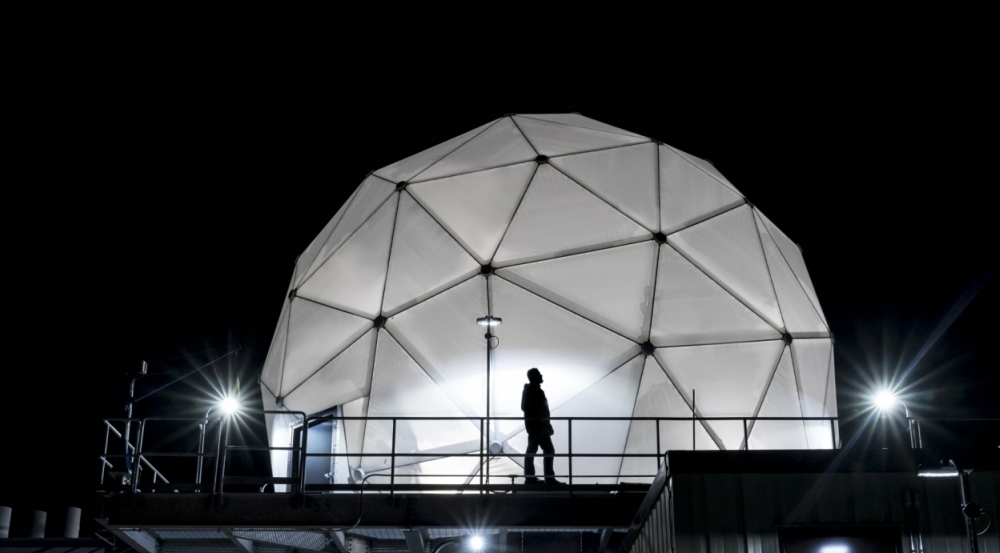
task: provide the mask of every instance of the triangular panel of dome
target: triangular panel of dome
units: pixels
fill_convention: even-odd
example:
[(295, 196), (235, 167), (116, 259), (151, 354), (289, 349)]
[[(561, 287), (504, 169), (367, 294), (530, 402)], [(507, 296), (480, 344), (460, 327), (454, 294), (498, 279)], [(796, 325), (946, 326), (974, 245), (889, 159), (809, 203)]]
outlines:
[(736, 193), (742, 195), (730, 181), (723, 176), (721, 172), (717, 170), (713, 164), (701, 158), (671, 147), (672, 150), (705, 172)]
[(480, 270), (480, 264), (467, 253), (408, 193), (404, 192), (401, 196), (396, 220), (382, 311), (387, 316), (467, 278)]
[(485, 377), (486, 345), (482, 326), (476, 325), (476, 320), (488, 314), (486, 282), (484, 277), (476, 276), (390, 318), (386, 326), (409, 353), (463, 412), (465, 416), (476, 417), (485, 415)]
[(668, 234), (711, 217), (745, 202), (744, 198), (683, 157), (667, 146), (659, 146), (660, 193), (660, 223), (662, 231)]
[(802, 287), (783, 257), (769, 234), (765, 233), (760, 234), (773, 285), (778, 299), (783, 321), (787, 330), (795, 337), (822, 337), (829, 336), (829, 331), (825, 324), (805, 293)]
[(456, 240), (482, 264), (487, 264), (495, 252), (536, 169), (536, 164), (532, 162), (410, 185), (408, 191)]
[[(488, 466), (489, 479), (484, 477), (484, 482), (490, 484), (502, 484), (521, 483), (523, 475), (523, 452), (518, 452), (512, 447), (504, 446), (503, 456), (485, 456), (489, 459)], [(476, 459), (477, 469), (472, 475), (472, 482), (478, 484), (480, 476), (479, 460)], [(539, 456), (535, 461), (537, 473), (542, 474), (539, 465), (543, 460)]]
[(320, 252), (332, 233), (334, 229), (348, 209), (352, 202), (363, 186), (358, 186), (344, 204), (340, 207), (335, 215), (325, 226), (298, 258), (296, 264), (292, 285), (293, 288), (299, 286), (306, 276)]
[[(694, 445), (700, 450), (718, 450), (717, 446), (700, 421), (693, 426), (691, 420), (677, 421), (647, 421), (633, 420), (630, 425), (624, 452), (629, 455), (659, 455), (668, 450), (691, 450)], [(691, 419), (691, 408), (675, 387), (653, 356), (648, 356), (646, 360), (631, 418), (654, 417)], [(620, 472), (621, 482), (651, 482), (651, 476), (656, 474), (658, 467), (656, 457), (624, 457), (622, 461)], [(698, 433), (694, 442), (692, 432)], [(659, 443), (657, 439), (657, 426), (659, 430)]]
[(281, 372), (283, 368), (286, 348), (288, 324), (288, 314), (290, 303), (287, 299), (283, 305), (267, 356), (261, 372), (261, 382), (275, 395), (280, 393)]
[(370, 176), (364, 181), (356, 192), (344, 215), (335, 227), (313, 261), (309, 269), (300, 281), (304, 281), (317, 271), (319, 267), (360, 229), (386, 201), (395, 189), (395, 185), (375, 176)]
[(495, 120), (466, 133), (378, 170), (375, 174), (392, 182), (396, 183), (404, 181), (408, 181), (432, 165), (474, 138), (499, 121)]
[[(402, 466), (397, 466), (395, 470), (395, 484), (406, 484), (459, 485), (468, 483), (478, 471), (480, 461), (478, 456), (454, 456), (434, 459)], [(371, 474), (378, 475), (369, 479), (368, 483), (387, 484), (390, 480), (390, 467), (379, 470), (373, 470)]]
[(652, 241), (499, 269), (497, 274), (588, 319), (615, 330), (638, 342), (645, 341), (648, 331), (655, 266), (656, 246)]
[(764, 215), (755, 209), (756, 218), (761, 236), (768, 234), (777, 246), (786, 261), (820, 316), (825, 320), (824, 316), (799, 247), (793, 242)]
[[(700, 346), (674, 347), (657, 349), (654, 354), (672, 380), (680, 389), (685, 399), (690, 399), (692, 390), (696, 390), (696, 409), (699, 417), (754, 417), (785, 344), (781, 340), (770, 341)], [(726, 450), (740, 450), (744, 440), (743, 422), (737, 421), (706, 421), (706, 426), (720, 439)]]
[(782, 338), (780, 333), (670, 246), (664, 244), (660, 249), (652, 327), (650, 339), (656, 347), (776, 339)]
[(521, 117), (546, 121), (566, 125), (607, 132), (627, 135), (640, 138), (647, 138), (640, 135), (595, 120), (575, 113), (567, 114), (519, 114)]
[(645, 138), (564, 125), (523, 117), (515, 116), (514, 118), (519, 128), (539, 154), (551, 157), (629, 145), (649, 141)]
[(284, 405), (291, 410), (313, 414), (352, 401), (369, 394), (372, 361), (374, 357), (375, 339), (376, 329), (371, 329), (292, 391), (285, 392)]
[(494, 265), (504, 266), (575, 253), (634, 242), (650, 237), (651, 233), (549, 165), (542, 165), (538, 169), (501, 243), (494, 260)]
[(413, 183), (484, 170), (534, 160), (537, 155), (510, 118), (504, 118), (433, 165), (412, 179)]
[(298, 290), (299, 295), (325, 304), (373, 318), (380, 313), (386, 275), (398, 194), (394, 194), (356, 233), (306, 280)]
[[(630, 421), (596, 421), (578, 420), (573, 422), (572, 453), (581, 457), (575, 457), (573, 463), (574, 483), (616, 483), (621, 463), (621, 457), (585, 457), (586, 454), (621, 454), (624, 450)], [(638, 387), (643, 370), (644, 356), (639, 355), (611, 373), (593, 384), (551, 412), (551, 417), (631, 417)], [(569, 434), (568, 421), (552, 421), (554, 433), (552, 440), (556, 452), (569, 452)], [(527, 433), (522, 431), (508, 441), (508, 445), (522, 455), (527, 446)], [(556, 457), (554, 467), (555, 474), (568, 474), (569, 467), (567, 457)], [(535, 460), (536, 474), (542, 474), (542, 458), (538, 456)]]
[(652, 142), (633, 146), (554, 158), (550, 161), (553, 165), (614, 207), (653, 232), (659, 229), (657, 206), (657, 147)]
[(741, 206), (667, 237), (669, 243), (757, 313), (778, 329), (784, 328), (751, 207)]
[[(782, 354), (757, 416), (762, 417), (802, 417), (790, 348), (786, 347)], [(773, 421), (759, 420), (752, 423), (749, 436), (749, 449), (807, 449), (804, 421)]]
[(303, 298), (296, 298), (291, 302), (287, 346), (284, 367), (282, 374), (281, 395), (286, 395), (315, 373), (353, 342), (372, 326), (371, 321)]
[[(466, 417), (463, 413), (425, 372), (385, 330), (380, 329), (368, 409), (368, 417)], [(396, 459), (397, 466), (421, 462), (425, 457), (407, 457), (407, 453), (463, 453), (479, 447), (480, 434), (476, 426), (466, 420), (438, 420), (434, 421), (398, 421), (395, 430), (395, 452), (402, 455)], [(361, 467), (369, 472), (389, 466), (393, 432), (392, 421), (369, 420), (366, 426), (363, 453), (385, 454), (385, 457), (364, 457)]]
[[(792, 344), (793, 361), (800, 387), (802, 413), (804, 417), (828, 417), (826, 407), (830, 369), (832, 362), (832, 342), (827, 338), (794, 340)], [(827, 449), (832, 447), (830, 424), (826, 421), (806, 421), (806, 433), (810, 449)]]
[[(521, 416), (520, 399), (528, 368), (537, 367), (543, 373), (550, 408), (554, 409), (627, 361), (639, 351), (639, 345), (576, 315), (569, 311), (500, 278), (493, 278), (490, 284), (493, 314), (503, 319), (504, 323), (493, 330), (500, 340), (499, 347), (494, 350), (494, 357), (491, 408), (494, 416)], [(498, 425), (498, 437), (505, 438), (524, 426), (515, 421), (501, 421)]]
[[(346, 442), (346, 453), (351, 454), (357, 454), (362, 452), (363, 442), (366, 424), (366, 420), (347, 420), (346, 418), (356, 417), (363, 418), (368, 416), (368, 405), (369, 397), (363, 397), (353, 401), (343, 404), (343, 408)], [(358, 456), (348, 457), (349, 466), (357, 469), (360, 465), (362, 457)]]

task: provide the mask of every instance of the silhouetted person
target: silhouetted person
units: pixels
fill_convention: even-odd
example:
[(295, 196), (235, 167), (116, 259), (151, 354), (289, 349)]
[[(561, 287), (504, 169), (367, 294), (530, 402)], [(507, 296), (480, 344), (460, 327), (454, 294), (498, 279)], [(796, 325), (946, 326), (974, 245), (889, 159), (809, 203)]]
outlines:
[[(543, 380), (542, 375), (537, 368), (532, 368), (527, 373), (529, 383), (525, 385), (522, 393), (521, 408), (524, 414), (526, 431), (528, 436), (528, 443), (525, 455), (525, 483), (537, 483), (538, 479), (535, 476), (534, 457), (540, 446), (544, 454), (551, 455), (555, 452), (551, 439), (554, 431), (550, 423), (550, 412), (545, 394), (541, 387)], [(546, 456), (543, 462), (546, 484), (562, 484), (554, 479), (553, 457)]]

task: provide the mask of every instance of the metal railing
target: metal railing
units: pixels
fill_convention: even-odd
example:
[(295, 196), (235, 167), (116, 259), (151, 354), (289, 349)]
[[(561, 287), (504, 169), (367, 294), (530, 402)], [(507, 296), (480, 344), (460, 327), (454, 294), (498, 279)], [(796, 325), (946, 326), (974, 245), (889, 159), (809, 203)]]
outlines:
[[(492, 453), (486, 440), (488, 424), (503, 422), (524, 423), (524, 417), (351, 417), (328, 415), (307, 416), (303, 411), (256, 411), (254, 415), (279, 415), (293, 418), (303, 429), (299, 443), (285, 447), (230, 444), (231, 417), (220, 416), (210, 420), (203, 418), (151, 417), (143, 419), (107, 419), (104, 452), (100, 457), (102, 486), (106, 470), (115, 468), (113, 460), (129, 458), (136, 471), (128, 477), (128, 491), (135, 493), (157, 490), (207, 492), (222, 496), (227, 480), (235, 484), (288, 485), (291, 492), (300, 494), (375, 489), (394, 495), (397, 490), (416, 491), (476, 491), (483, 493), (514, 490), (515, 480), (523, 475), (491, 475), (489, 462), (498, 457), (524, 457), (523, 451)], [(574, 474), (574, 459), (589, 458), (648, 459), (655, 459), (657, 470), (662, 465), (664, 452), (661, 440), (661, 428), (664, 423), (691, 423), (691, 449), (698, 449), (697, 429), (700, 422), (742, 424), (742, 450), (749, 450), (755, 423), (770, 421), (811, 421), (829, 425), (829, 449), (837, 449), (837, 417), (690, 417), (552, 417), (546, 420), (557, 425), (565, 421), (567, 449), (566, 453), (536, 454), (534, 458), (567, 458), (567, 471), (553, 476), (568, 480), (566, 490), (582, 489), (579, 481), (611, 480), (619, 486), (622, 479), (652, 479), (656, 474)], [(332, 421), (362, 421), (367, 425), (380, 422), (391, 424), (391, 437), (388, 451), (344, 452), (308, 452), (308, 429), (311, 422)], [(574, 452), (573, 428), (589, 422), (627, 422), (631, 425), (646, 423), (654, 425), (656, 440), (655, 451), (635, 453)], [(479, 449), (471, 452), (398, 451), (397, 429), (401, 423), (467, 421), (479, 427)], [(207, 422), (217, 422), (212, 451), (185, 452), (181, 451), (153, 452), (144, 450), (148, 429), (158, 423), (189, 424), (203, 432)], [(388, 471), (376, 471), (353, 483), (307, 484), (307, 461), (311, 458), (383, 458), (389, 461)], [(464, 478), (464, 484), (398, 484), (397, 478), (408, 476), (397, 473), (399, 458), (427, 460), (478, 457), (478, 470), (470, 474), (420, 474), (422, 478)], [(285, 477), (246, 477), (227, 475), (227, 463), (233, 452), (288, 451), (292, 474)], [(198, 462), (194, 483), (178, 481), (172, 484), (151, 463), (150, 458), (195, 458)], [(127, 442), (120, 455), (109, 453), (109, 439), (112, 433), (121, 440), (124, 435), (115, 428), (116, 424), (138, 426), (136, 445)], [(207, 457), (214, 460), (210, 488), (202, 484), (202, 463)], [(152, 483), (141, 484), (143, 466), (152, 472)], [(490, 483), (490, 478), (511, 478), (511, 485)], [(388, 484), (368, 483), (369, 479), (387, 480)], [(511, 435), (518, 434), (524, 427), (515, 427)], [(473, 485), (477, 473), (479, 482)]]

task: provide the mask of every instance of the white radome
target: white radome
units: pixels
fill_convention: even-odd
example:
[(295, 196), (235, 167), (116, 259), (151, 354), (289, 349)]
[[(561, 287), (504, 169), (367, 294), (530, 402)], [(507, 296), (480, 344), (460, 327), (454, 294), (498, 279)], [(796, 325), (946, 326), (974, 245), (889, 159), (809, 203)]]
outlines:
[[(518, 418), (526, 370), (539, 367), (553, 417), (691, 417), (692, 389), (699, 417), (836, 417), (832, 339), (799, 248), (707, 161), (638, 135), (574, 114), (507, 116), (370, 174), (298, 259), (260, 381), (265, 407), (315, 414), (341, 405), (344, 416), (485, 417), (487, 344), (478, 317), (499, 316), (491, 371), (490, 416)], [(828, 421), (760, 421), (751, 426), (747, 445), (742, 422), (699, 421), (696, 432), (689, 421), (660, 423), (660, 451), (691, 449), (693, 432), (698, 449), (823, 449), (835, 445)], [(573, 453), (656, 453), (655, 422), (575, 422), (573, 429)], [(398, 453), (479, 453), (479, 421), (399, 423), (395, 433)], [(630, 481), (656, 471), (656, 460), (608, 458), (574, 459), (574, 483)], [(427, 460), (398, 457), (396, 471), (410, 481), (440, 483), (457, 479), (428, 479), (427, 474), (479, 475), (476, 456)], [(491, 440), (502, 443), (505, 456), (493, 461), (491, 475), (518, 473), (527, 438), (519, 421), (497, 421), (490, 429)], [(385, 453), (390, 450), (391, 423), (348, 421), (341, 452)], [(292, 416), (268, 416), (271, 445), (287, 447)], [(350, 457), (350, 467), (374, 475), (389, 468), (387, 457)], [(567, 424), (554, 422), (556, 452), (567, 452)], [(274, 454), (274, 474), (286, 474), (285, 454)], [(555, 472), (567, 473), (566, 458), (558, 458)]]

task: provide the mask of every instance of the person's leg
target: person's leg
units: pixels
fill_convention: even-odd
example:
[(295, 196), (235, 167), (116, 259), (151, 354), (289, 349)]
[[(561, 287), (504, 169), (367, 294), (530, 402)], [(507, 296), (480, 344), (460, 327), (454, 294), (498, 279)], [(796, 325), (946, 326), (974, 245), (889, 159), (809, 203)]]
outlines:
[(531, 434), (528, 434), (528, 444), (525, 453), (524, 471), (525, 475), (525, 483), (539, 482), (535, 476), (534, 457), (537, 452), (539, 445), (538, 439)]
[(555, 453), (554, 447), (550, 436), (545, 436), (538, 439), (538, 444), (546, 456), (543, 462), (544, 471), (546, 482), (551, 482), (555, 481), (554, 474), (554, 457), (549, 456)]

